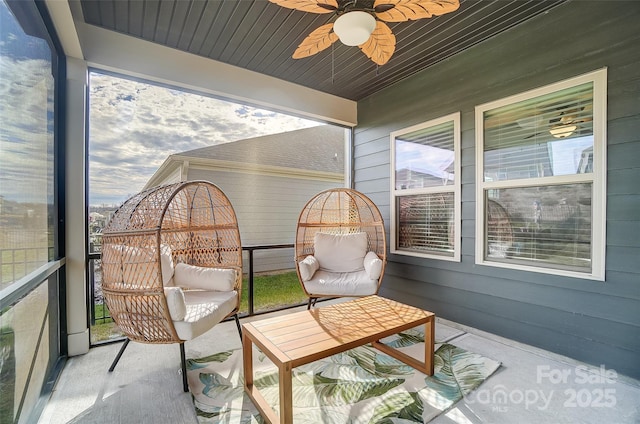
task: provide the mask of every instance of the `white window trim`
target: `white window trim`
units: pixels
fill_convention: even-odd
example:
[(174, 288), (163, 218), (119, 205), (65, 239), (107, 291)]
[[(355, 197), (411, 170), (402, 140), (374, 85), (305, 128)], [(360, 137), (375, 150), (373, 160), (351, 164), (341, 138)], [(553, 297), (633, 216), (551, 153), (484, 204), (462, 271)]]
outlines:
[[(400, 255), (459, 262), (461, 257), (461, 156), (460, 133), (460, 111), (445, 116), (395, 131), (390, 134), (390, 150), (391, 154), (390, 171), (390, 194), (390, 216), (391, 220), (390, 227), (390, 253)], [(449, 186), (414, 189), (396, 190), (395, 171), (395, 148), (394, 144), (396, 137), (406, 133), (442, 124), (453, 121), (454, 155), (454, 184)], [(454, 192), (454, 249), (453, 256), (447, 256), (428, 253), (413, 252), (396, 249), (397, 242), (396, 199), (399, 197), (418, 194), (429, 194), (439, 192)]]
[[(603, 281), (605, 280), (606, 232), (606, 153), (607, 135), (606, 131), (607, 77), (607, 67), (602, 69), (495, 101), (476, 106), (475, 110), (476, 148), (476, 241), (475, 245), (476, 255), (475, 264), (504, 268)], [(484, 182), (484, 137), (483, 116), (486, 111), (589, 82), (593, 82), (593, 120), (594, 154), (593, 173), (566, 177), (553, 177), (553, 183), (591, 181), (593, 185), (592, 212), (592, 268), (590, 273), (491, 261), (485, 259), (485, 234), (484, 215), (485, 207), (484, 191), (496, 185), (491, 182)], [(513, 181), (506, 183), (501, 183), (499, 187), (514, 186), (512, 187), (550, 184), (548, 177)]]

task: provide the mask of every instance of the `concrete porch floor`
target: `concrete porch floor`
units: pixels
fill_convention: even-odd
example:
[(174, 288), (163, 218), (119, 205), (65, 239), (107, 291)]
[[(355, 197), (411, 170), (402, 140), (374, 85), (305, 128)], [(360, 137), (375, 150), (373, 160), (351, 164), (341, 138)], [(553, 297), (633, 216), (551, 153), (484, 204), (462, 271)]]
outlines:
[[(448, 342), (501, 362), (501, 368), (469, 396), (431, 422), (437, 424), (513, 423), (523, 424), (566, 423), (620, 424), (640, 423), (640, 381), (616, 374), (615, 370), (587, 365), (574, 360), (442, 319), (436, 319), (436, 342)], [(131, 343), (113, 373), (106, 372), (122, 344), (118, 343), (94, 348), (87, 355), (69, 358), (40, 419), (40, 424), (85, 423), (198, 423), (190, 394), (182, 392), (179, 345), (151, 345)], [(241, 347), (240, 339), (234, 321), (222, 323), (197, 339), (185, 343), (187, 358), (196, 358), (227, 349)], [(263, 318), (272, 314), (242, 319), (240, 323)], [(273, 313), (281, 315), (298, 309)]]

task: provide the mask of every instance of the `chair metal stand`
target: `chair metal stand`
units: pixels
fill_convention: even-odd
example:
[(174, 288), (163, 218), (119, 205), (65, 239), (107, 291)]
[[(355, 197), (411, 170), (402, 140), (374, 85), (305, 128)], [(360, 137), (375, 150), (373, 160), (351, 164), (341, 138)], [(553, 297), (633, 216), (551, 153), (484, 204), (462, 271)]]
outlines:
[(241, 342), (242, 340), (242, 331), (241, 326), (239, 320), (238, 313), (234, 314), (234, 317), (237, 327), (240, 338)]
[[(180, 343), (181, 364), (181, 368), (183, 384), (183, 388), (184, 392), (188, 392), (189, 390), (187, 379), (186, 356), (184, 342)], [(131, 340), (127, 337), (124, 342), (108, 371), (112, 373), (115, 368)], [(234, 317), (238, 331), (241, 340), (242, 342), (242, 333), (241, 326), (239, 320), (238, 314), (234, 314)]]
[(188, 392), (189, 390), (187, 379), (186, 359), (184, 343), (183, 341), (181, 344), (180, 342), (181, 363), (181, 367), (183, 384), (183, 388), (184, 392)]
[(123, 345), (122, 346), (116, 357), (110, 367), (108, 371), (113, 372), (122, 355), (127, 347), (131, 339), (127, 338), (126, 338)]
[(314, 297), (310, 297), (308, 302), (307, 309), (308, 310), (310, 310), (313, 305), (314, 307), (316, 303), (318, 299), (319, 298)]

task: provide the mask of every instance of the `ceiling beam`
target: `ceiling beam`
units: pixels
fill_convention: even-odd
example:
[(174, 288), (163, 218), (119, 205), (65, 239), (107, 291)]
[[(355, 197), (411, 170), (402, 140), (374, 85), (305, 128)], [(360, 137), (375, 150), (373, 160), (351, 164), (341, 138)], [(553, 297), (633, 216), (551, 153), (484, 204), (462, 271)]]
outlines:
[(357, 106), (356, 102), (272, 77), (136, 38), (87, 24), (76, 20), (75, 25), (85, 59), (90, 66), (154, 81), (255, 106), (331, 123), (352, 127), (357, 124)]

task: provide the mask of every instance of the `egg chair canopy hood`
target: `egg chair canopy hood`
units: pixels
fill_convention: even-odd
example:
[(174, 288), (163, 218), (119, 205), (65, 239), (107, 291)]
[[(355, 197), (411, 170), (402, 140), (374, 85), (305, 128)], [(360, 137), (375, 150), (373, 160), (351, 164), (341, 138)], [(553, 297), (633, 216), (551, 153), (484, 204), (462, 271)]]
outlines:
[(236, 215), (228, 197), (214, 184), (203, 181), (189, 181), (151, 188), (131, 197), (115, 213), (103, 231), (102, 246), (102, 291), (111, 316), (129, 340), (146, 343), (180, 343), (183, 354), (185, 340), (190, 340), (207, 331), (224, 318), (234, 315), (239, 330), (238, 314), (242, 275), (242, 251)]

